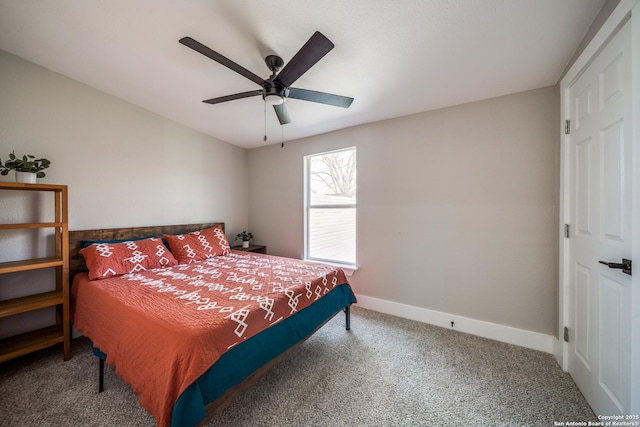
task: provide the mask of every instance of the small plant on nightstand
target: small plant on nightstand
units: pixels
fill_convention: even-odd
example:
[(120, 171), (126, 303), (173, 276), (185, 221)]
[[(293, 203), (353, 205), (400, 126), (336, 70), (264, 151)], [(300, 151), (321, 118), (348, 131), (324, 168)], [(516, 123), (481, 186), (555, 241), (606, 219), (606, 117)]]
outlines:
[(249, 247), (249, 243), (253, 238), (253, 237), (252, 233), (244, 231), (240, 232), (242, 233), (237, 234), (236, 238), (233, 240), (241, 240), (242, 242), (242, 247), (245, 248)]

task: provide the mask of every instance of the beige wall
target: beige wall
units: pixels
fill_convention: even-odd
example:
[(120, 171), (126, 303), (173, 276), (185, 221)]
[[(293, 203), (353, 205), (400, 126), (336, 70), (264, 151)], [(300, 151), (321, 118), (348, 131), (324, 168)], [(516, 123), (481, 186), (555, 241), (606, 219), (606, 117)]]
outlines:
[(302, 140), (253, 149), (249, 151), (249, 224), (259, 243), (266, 244), (272, 254), (294, 257), (303, 256), (303, 155), (356, 145), (358, 167), (357, 262), (360, 269), (349, 279), (358, 294), (555, 336), (555, 294), (557, 280), (558, 91), (554, 86), (536, 90), (346, 129)]
[[(225, 221), (229, 235), (248, 227), (247, 151), (210, 137), (0, 50), (0, 157), (4, 162), (11, 150), (48, 158), (53, 163), (40, 182), (67, 184), (69, 188), (69, 229), (78, 229)], [(51, 285), (49, 272), (0, 275), (0, 300)], [(14, 196), (0, 195), (0, 221), (24, 221), (24, 214), (36, 219), (46, 211), (46, 204), (33, 200), (17, 204)], [(13, 232), (0, 234), (0, 261), (30, 255), (31, 246)], [(0, 336), (12, 334), (17, 323), (30, 323), (23, 319), (10, 318), (13, 322), (0, 322)], [(47, 283), (31, 280), (44, 274)], [(13, 176), (0, 176), (0, 180), (13, 180)], [(16, 206), (26, 206), (26, 212)]]
[(0, 156), (4, 161), (9, 151), (27, 152), (48, 158), (53, 163), (42, 183), (64, 183), (69, 185), (69, 214), (70, 228), (152, 225), (182, 222), (188, 223), (215, 220), (226, 221), (231, 231), (247, 227), (246, 150), (215, 139), (7, 53), (0, 51)]

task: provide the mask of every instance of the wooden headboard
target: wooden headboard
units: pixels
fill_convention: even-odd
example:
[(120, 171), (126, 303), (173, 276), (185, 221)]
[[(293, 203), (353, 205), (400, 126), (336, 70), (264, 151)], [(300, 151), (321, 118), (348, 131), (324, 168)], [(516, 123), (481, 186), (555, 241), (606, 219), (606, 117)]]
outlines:
[(215, 226), (220, 225), (224, 232), (224, 223), (218, 222), (212, 223), (190, 224), (176, 225), (154, 226), (122, 228), (69, 231), (69, 263), (70, 277), (80, 272), (87, 271), (87, 269), (84, 258), (79, 254), (82, 240), (118, 240), (131, 238), (153, 236), (160, 237), (165, 234), (182, 234)]

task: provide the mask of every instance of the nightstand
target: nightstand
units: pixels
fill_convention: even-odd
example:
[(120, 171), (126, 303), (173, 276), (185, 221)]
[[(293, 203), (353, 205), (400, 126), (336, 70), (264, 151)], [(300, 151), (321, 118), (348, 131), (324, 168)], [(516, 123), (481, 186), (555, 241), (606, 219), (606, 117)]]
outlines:
[(241, 251), (258, 253), (265, 254), (267, 253), (266, 248), (266, 246), (262, 245), (254, 245), (252, 244), (248, 246), (250, 247), (244, 248), (240, 245), (239, 246), (235, 246), (231, 249)]

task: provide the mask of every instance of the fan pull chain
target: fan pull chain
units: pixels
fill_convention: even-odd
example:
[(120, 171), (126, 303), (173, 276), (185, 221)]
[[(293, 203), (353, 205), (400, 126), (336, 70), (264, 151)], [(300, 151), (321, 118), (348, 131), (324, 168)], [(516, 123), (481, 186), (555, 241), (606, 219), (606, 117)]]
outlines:
[(285, 126), (281, 125), (281, 148), (284, 148), (284, 127)]
[(264, 108), (264, 142), (268, 141), (267, 140), (266, 117), (266, 102), (263, 102)]

